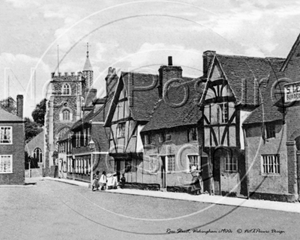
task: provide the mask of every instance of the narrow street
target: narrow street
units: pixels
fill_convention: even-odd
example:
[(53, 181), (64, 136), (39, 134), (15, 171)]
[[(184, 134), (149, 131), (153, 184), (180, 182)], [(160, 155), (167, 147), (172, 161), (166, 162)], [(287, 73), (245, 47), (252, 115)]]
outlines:
[[(4, 186), (0, 188), (0, 238), (9, 240), (50, 239), (181, 239), (187, 237), (191, 239), (245, 239), (292, 239), (299, 230), (298, 225), (300, 218), (300, 214), (275, 211), (207, 204), (208, 203), (200, 203), (121, 194), (106, 192), (93, 192), (86, 188), (45, 180), (40, 180), (35, 184), (29, 184), (25, 186)], [(168, 233), (179, 229), (186, 230), (191, 229), (190, 233)]]

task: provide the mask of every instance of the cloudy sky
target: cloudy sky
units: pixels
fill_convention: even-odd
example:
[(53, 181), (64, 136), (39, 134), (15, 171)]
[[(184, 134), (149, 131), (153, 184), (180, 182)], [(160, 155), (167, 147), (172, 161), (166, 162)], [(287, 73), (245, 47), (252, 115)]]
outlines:
[[(214, 50), (219, 53), (226, 54), (257, 56), (286, 57), (295, 40), (300, 32), (300, 1), (258, 0), (245, 1), (237, 0), (217, 0), (213, 1), (199, 0), (160, 0), (156, 1), (146, 0), (127, 1), (115, 0), (50, 0), (2, 0), (0, 4), (1, 13), (0, 18), (1, 33), (0, 44), (0, 80), (1, 84), (0, 95), (2, 100), (8, 94), (15, 98), (17, 94), (25, 94), (25, 115), (30, 116), (34, 107), (44, 96), (44, 90), (50, 78), (52, 72), (57, 71), (58, 56), (57, 51), (59, 45), (60, 72), (77, 72), (82, 70), (86, 56), (86, 42), (90, 43), (90, 59), (93, 66), (95, 80), (95, 86), (98, 90), (99, 96), (103, 95), (104, 80), (108, 67), (112, 66), (121, 71), (128, 71), (147, 72), (156, 74), (160, 65), (167, 64), (167, 56), (173, 56), (173, 64), (182, 66), (184, 76), (197, 77), (202, 75), (202, 53), (206, 50)], [(32, 77), (35, 68), (36, 77)], [(8, 81), (10, 87), (6, 88)], [(36, 79), (36, 84), (31, 80)]]

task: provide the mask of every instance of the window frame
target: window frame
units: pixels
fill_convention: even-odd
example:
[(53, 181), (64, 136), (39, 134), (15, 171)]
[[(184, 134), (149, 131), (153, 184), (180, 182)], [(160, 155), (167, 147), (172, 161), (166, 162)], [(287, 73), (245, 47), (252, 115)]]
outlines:
[[(261, 154), (261, 174), (264, 176), (280, 176), (280, 154)], [(272, 171), (270, 171), (270, 170), (272, 166)], [(273, 159), (271, 158), (274, 157)]]
[[(226, 171), (224, 172), (230, 173), (234, 173), (238, 172), (238, 159), (234, 156), (230, 156), (230, 154), (229, 154), (225, 156), (227, 157), (226, 158), (224, 162), (225, 166), (224, 170)], [(235, 168), (235, 169), (233, 168), (234, 166)]]
[(276, 125), (272, 123), (266, 123), (266, 129), (265, 127), (266, 135), (266, 139), (268, 139), (275, 138), (276, 136)]
[[(62, 95), (67, 95), (67, 96), (71, 95), (71, 87), (68, 83), (64, 83), (62, 86)], [(67, 92), (68, 93), (65, 92), (66, 90)]]
[[(13, 127), (11, 126), (0, 126), (0, 145), (9, 145), (13, 144)], [(2, 128), (7, 128), (9, 129), (10, 141), (11, 142), (1, 142), (5, 140), (3, 138), (3, 140), (1, 139), (2, 133)]]
[(187, 173), (191, 173), (191, 169), (190, 158), (189, 158), (190, 156), (195, 157), (197, 157), (198, 166), (198, 170), (202, 169), (201, 168), (201, 161), (200, 157), (198, 153), (190, 153), (186, 155), (187, 159)]
[[(197, 141), (198, 139), (198, 135), (197, 128), (195, 127), (190, 127), (192, 128), (188, 128), (187, 133), (188, 142)], [(195, 135), (196, 137), (194, 140), (193, 137), (189, 137), (191, 136), (189, 135), (194, 136), (193, 131), (195, 131)]]
[[(171, 173), (176, 171), (176, 155), (174, 154), (170, 154), (165, 156), (166, 158), (166, 165), (167, 165), (166, 167), (167, 173)], [(170, 163), (170, 159), (174, 160), (174, 163), (173, 161), (171, 165)], [(170, 167), (170, 166), (172, 166), (171, 170)]]
[[(13, 155), (9, 154), (1, 154), (0, 157), (0, 174), (9, 174), (13, 173)], [(2, 157), (5, 157), (3, 156), (8, 157), (9, 155), (10, 159), (10, 170), (12, 171), (5, 171), (7, 172), (2, 171), (1, 167), (2, 165)]]
[[(117, 138), (125, 138), (126, 126), (126, 122), (121, 122), (117, 124)], [(123, 134), (120, 134), (121, 133)]]

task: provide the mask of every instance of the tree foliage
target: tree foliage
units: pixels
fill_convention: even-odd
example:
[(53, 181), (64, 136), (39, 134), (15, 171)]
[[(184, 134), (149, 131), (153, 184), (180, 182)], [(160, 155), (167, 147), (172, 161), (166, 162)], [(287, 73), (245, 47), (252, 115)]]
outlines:
[(26, 144), (28, 142), (34, 137), (40, 133), (43, 129), (44, 128), (40, 127), (38, 123), (31, 121), (31, 119), (25, 117), (25, 140)]
[(1, 100), (0, 101), (0, 107), (5, 110), (15, 115), (17, 114), (17, 109), (16, 102), (12, 97), (8, 97), (8, 98)]
[(44, 124), (46, 109), (46, 107), (47, 99), (43, 99), (39, 104), (37, 104), (35, 109), (32, 113), (33, 120), (40, 125), (43, 126)]

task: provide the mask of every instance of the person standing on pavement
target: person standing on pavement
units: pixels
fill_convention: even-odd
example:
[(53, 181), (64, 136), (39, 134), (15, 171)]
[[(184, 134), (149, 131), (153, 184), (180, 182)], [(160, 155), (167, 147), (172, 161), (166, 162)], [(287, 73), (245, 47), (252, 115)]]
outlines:
[(103, 171), (101, 176), (100, 179), (100, 190), (105, 190), (106, 189), (106, 185), (107, 181), (106, 173), (107, 172)]
[(99, 190), (99, 181), (100, 175), (99, 177), (100, 172), (99, 171), (95, 171), (97, 172), (95, 173), (93, 178), (94, 180), (92, 186), (92, 191)]

